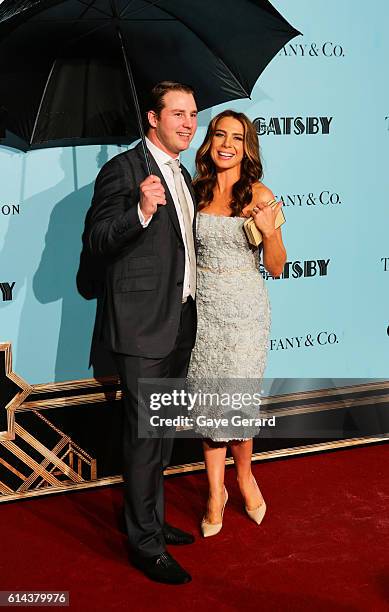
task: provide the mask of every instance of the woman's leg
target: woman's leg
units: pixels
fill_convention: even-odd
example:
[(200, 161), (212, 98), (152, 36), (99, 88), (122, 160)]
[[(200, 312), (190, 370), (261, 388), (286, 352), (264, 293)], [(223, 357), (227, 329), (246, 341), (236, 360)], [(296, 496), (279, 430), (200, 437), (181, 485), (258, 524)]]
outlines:
[(245, 502), (246, 507), (250, 510), (254, 510), (260, 506), (263, 500), (262, 496), (259, 489), (256, 484), (254, 477), (251, 470), (251, 464), (253, 445), (253, 439), (248, 440), (231, 442), (231, 449), (237, 473), (237, 479), (239, 487)]
[(222, 522), (221, 514), (225, 499), (224, 486), (225, 462), (227, 445), (214, 443), (204, 440), (203, 445), (205, 463), (209, 486), (209, 496), (207, 505), (206, 516), (206, 521), (213, 524)]

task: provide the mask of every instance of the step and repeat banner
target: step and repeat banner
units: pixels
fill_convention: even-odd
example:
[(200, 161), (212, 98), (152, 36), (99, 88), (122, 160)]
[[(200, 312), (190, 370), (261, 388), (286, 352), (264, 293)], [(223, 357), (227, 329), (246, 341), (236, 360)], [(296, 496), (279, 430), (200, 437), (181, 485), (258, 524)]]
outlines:
[[(274, 280), (263, 271), (270, 294), (272, 310), (271, 342), (266, 377), (278, 380), (273, 392), (298, 391), (302, 386), (327, 387), (332, 379), (347, 381), (372, 378), (389, 379), (389, 244), (388, 240), (389, 198), (389, 91), (387, 71), (389, 52), (387, 0), (375, 0), (371, 3), (352, 0), (316, 0), (313, 8), (311, 0), (273, 0), (273, 4), (303, 34), (287, 44), (264, 71), (250, 98), (225, 104), (200, 112), (198, 131), (189, 151), (183, 154), (183, 162), (193, 174), (195, 152), (203, 140), (209, 120), (225, 107), (244, 112), (253, 120), (259, 135), (265, 171), (264, 181), (283, 202), (286, 219), (283, 234), (288, 256), (282, 277)], [(14, 370), (31, 384), (92, 378), (89, 355), (96, 305), (94, 300), (86, 301), (77, 293), (75, 281), (79, 260), (84, 219), (90, 204), (95, 177), (104, 162), (128, 147), (100, 146), (40, 150), (26, 153), (2, 146), (0, 152), (0, 342), (12, 341)]]

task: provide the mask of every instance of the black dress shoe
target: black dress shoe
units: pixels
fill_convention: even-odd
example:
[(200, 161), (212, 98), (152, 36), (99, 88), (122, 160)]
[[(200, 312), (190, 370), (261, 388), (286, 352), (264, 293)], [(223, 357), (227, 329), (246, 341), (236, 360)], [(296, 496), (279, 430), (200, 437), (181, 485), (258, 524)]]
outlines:
[(165, 523), (162, 531), (165, 542), (168, 545), (181, 545), (192, 544), (195, 540), (194, 536), (191, 534)]
[(165, 552), (158, 555), (150, 557), (143, 557), (138, 555), (132, 557), (133, 564), (152, 580), (159, 582), (170, 584), (183, 584), (191, 581), (191, 577), (166, 550)]

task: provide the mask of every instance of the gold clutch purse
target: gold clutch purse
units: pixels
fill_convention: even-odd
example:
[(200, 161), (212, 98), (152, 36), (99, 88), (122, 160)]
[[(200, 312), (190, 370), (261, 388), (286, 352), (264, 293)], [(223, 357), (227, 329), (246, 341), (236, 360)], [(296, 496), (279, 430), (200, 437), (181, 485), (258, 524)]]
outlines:
[[(255, 224), (254, 219), (251, 217), (244, 222), (243, 227), (244, 230), (249, 243), (251, 246), (258, 247), (262, 241), (262, 235), (261, 233)], [(275, 227), (276, 229), (282, 225), (286, 220), (282, 209), (280, 209), (277, 215), (275, 222)], [(277, 205), (277, 201), (274, 199), (267, 203), (273, 208)]]

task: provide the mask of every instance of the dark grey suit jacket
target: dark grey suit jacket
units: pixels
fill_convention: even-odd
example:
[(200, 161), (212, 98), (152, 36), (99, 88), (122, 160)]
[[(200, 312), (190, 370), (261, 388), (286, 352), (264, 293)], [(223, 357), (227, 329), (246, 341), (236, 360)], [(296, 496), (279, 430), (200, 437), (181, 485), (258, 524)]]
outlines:
[[(118, 155), (104, 165), (96, 179), (92, 205), (87, 215), (83, 240), (83, 256), (91, 257), (94, 262), (96, 282), (90, 292), (80, 289), (80, 270), (78, 276), (78, 285), (81, 293), (86, 297), (94, 297), (93, 293), (99, 294), (95, 331), (95, 337), (102, 341), (107, 348), (115, 352), (145, 357), (160, 358), (167, 356), (173, 349), (180, 320), (185, 263), (185, 250), (174, 202), (155, 160), (150, 156), (153, 173), (161, 178), (166, 193), (167, 205), (159, 207), (147, 228), (143, 228), (138, 218), (139, 184), (148, 176), (142, 149), (139, 145), (133, 149)], [(192, 195), (195, 210), (195, 199), (189, 173), (181, 166), (184, 178)], [(103, 276), (104, 282), (99, 284)]]

